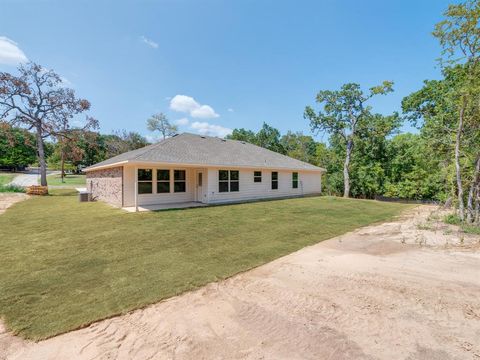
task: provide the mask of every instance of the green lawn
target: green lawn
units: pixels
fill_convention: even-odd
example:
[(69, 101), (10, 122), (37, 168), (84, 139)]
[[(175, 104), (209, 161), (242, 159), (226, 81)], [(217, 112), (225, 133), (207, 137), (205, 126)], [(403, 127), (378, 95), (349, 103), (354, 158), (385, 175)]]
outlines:
[(46, 196), (33, 198), (15, 205), (0, 217), (0, 315), (13, 332), (32, 339), (42, 339), (86, 325), (92, 322), (144, 306), (265, 263), (304, 247), (371, 223), (386, 220), (406, 209), (407, 205), (325, 197), (315, 197), (147, 213), (128, 213), (101, 203), (79, 203), (76, 196)]
[(7, 184), (12, 181), (16, 174), (10, 173), (0, 173), (0, 186), (3, 186)]
[(4, 172), (0, 173), (0, 193), (13, 192), (25, 192), (25, 189), (22, 187), (14, 185), (5, 185), (9, 183), (10, 183), (17, 174), (13, 173), (2, 173)]
[(62, 182), (61, 177), (60, 175), (50, 175), (47, 177), (47, 181), (48, 185), (55, 186), (82, 186), (86, 185), (86, 179), (85, 175), (66, 175), (64, 178), (64, 182)]

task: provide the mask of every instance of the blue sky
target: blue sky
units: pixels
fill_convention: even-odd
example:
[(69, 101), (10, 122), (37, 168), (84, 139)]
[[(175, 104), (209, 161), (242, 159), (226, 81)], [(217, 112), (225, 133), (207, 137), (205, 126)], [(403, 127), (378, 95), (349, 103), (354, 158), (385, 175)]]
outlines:
[(91, 115), (99, 119), (102, 132), (108, 133), (116, 129), (134, 130), (149, 136), (145, 125), (146, 119), (155, 112), (164, 112), (174, 122), (179, 120), (181, 130), (222, 136), (230, 129), (241, 127), (257, 130), (264, 121), (284, 132), (291, 130), (309, 133), (308, 123), (303, 118), (304, 106), (313, 104), (316, 93), (322, 89), (337, 89), (345, 82), (358, 82), (366, 89), (385, 80), (394, 80), (395, 92), (372, 102), (375, 111), (386, 114), (400, 110), (400, 99), (421, 87), (423, 79), (438, 78), (439, 72), (435, 60), (441, 53), (437, 42), (431, 35), (434, 24), (442, 19), (442, 13), (453, 0), (415, 0), (370, 1), (346, 0), (289, 1), (251, 0), (223, 1), (216, 0), (116, 1), (0, 1), (0, 71), (14, 71), (15, 56), (24, 57), (55, 70), (67, 79), (67, 85), (92, 103)]

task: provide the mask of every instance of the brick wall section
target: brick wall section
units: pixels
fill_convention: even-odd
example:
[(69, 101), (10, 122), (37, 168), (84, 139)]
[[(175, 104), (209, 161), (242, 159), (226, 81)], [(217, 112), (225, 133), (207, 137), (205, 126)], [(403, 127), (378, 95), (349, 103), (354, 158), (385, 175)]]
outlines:
[(123, 205), (123, 167), (115, 167), (106, 169), (96, 170), (88, 172), (86, 176), (87, 180), (87, 190), (91, 192), (93, 200), (100, 200), (111, 204), (120, 207)]

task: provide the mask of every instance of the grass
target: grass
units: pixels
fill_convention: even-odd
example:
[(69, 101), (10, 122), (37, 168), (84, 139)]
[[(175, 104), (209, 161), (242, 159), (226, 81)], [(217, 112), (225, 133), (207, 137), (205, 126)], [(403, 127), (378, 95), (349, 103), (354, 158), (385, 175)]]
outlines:
[(25, 189), (22, 187), (14, 185), (5, 185), (11, 182), (16, 175), (17, 174), (11, 173), (0, 173), (0, 193), (3, 192), (25, 192)]
[(147, 213), (128, 213), (101, 203), (80, 203), (68, 190), (54, 191), (54, 196), (37, 197), (16, 204), (0, 217), (0, 314), (10, 330), (27, 338), (39, 340), (87, 325), (95, 321), (130, 311), (252, 268), (307, 246), (371, 223), (384, 221), (398, 214), (410, 205), (360, 200), (349, 200), (327, 197), (315, 197)]
[(85, 175), (66, 175), (64, 178), (64, 182), (62, 182), (61, 177), (60, 175), (56, 174), (54, 175), (50, 175), (47, 177), (47, 181), (48, 185), (55, 186), (77, 186), (86, 185), (86, 179)]
[(460, 217), (456, 214), (449, 214), (444, 217), (444, 222), (451, 225), (455, 225), (460, 226), (461, 230), (465, 233), (469, 234), (473, 234), (480, 235), (480, 226), (466, 224), (461, 221)]
[(0, 186), (3, 186), (7, 184), (12, 181), (15, 176), (15, 174), (11, 173), (0, 173)]
[(470, 234), (480, 235), (480, 226), (472, 225), (464, 225), (463, 224), (462, 229), (465, 233)]

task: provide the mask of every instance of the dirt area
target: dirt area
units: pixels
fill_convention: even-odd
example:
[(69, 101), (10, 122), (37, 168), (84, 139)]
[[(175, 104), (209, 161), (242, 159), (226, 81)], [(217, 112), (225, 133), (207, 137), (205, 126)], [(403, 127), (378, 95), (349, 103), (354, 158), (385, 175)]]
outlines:
[(126, 315), (95, 323), (88, 327), (37, 343), (28, 342), (0, 330), (0, 359), (302, 359), (480, 359), (480, 237), (462, 235), (459, 231), (440, 222), (441, 213), (434, 207), (421, 206), (410, 211), (397, 221), (369, 226), (301, 250), (253, 270)]
[(28, 198), (28, 195), (21, 193), (0, 193), (0, 214), (4, 213), (6, 209), (15, 203), (24, 200)]

